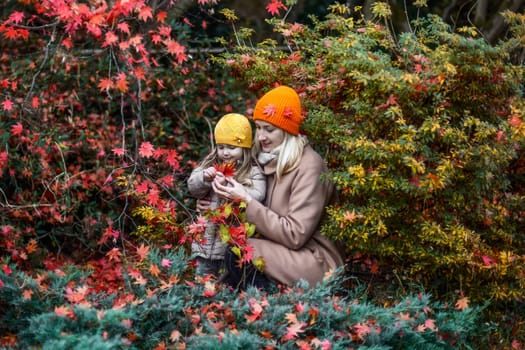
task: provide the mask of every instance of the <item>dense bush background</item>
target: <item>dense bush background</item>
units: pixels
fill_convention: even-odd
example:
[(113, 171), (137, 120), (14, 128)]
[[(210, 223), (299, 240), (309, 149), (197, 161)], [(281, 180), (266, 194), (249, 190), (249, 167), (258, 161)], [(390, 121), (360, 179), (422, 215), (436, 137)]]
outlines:
[[(250, 28), (239, 28), (235, 12), (209, 1), (150, 4), (142, 1), (86, 2), (29, 1), (7, 1), (2, 10), (0, 71), (0, 221), (0, 333), (2, 345), (66, 348), (72, 344), (96, 344), (102, 348), (183, 346), (260, 346), (320, 348), (356, 346), (466, 348), (482, 344), (494, 347), (521, 348), (523, 343), (525, 259), (523, 183), (524, 177), (523, 15), (506, 13), (510, 34), (494, 46), (487, 43), (473, 27), (451, 28), (435, 15), (414, 18), (409, 31), (399, 34), (394, 32), (390, 6), (376, 1), (366, 17), (358, 9), (337, 4), (329, 6), (326, 18), (311, 17), (301, 24), (285, 11), (291, 6), (274, 0), (266, 10), (272, 38), (257, 43)], [(241, 296), (246, 305), (239, 305), (235, 295), (208, 280), (195, 280), (186, 249), (198, 227), (192, 201), (186, 194), (185, 180), (194, 165), (209, 149), (209, 134), (217, 117), (233, 110), (249, 115), (255, 98), (276, 84), (288, 84), (301, 92), (307, 114), (304, 131), (326, 159), (341, 195), (340, 204), (333, 206), (322, 230), (339, 242), (349, 255), (347, 269), (333, 286), (305, 292), (291, 288), (272, 295)], [(217, 41), (207, 28), (210, 14), (233, 29)], [(341, 325), (334, 334), (325, 332)], [(423, 1), (414, 4), (425, 10)]]

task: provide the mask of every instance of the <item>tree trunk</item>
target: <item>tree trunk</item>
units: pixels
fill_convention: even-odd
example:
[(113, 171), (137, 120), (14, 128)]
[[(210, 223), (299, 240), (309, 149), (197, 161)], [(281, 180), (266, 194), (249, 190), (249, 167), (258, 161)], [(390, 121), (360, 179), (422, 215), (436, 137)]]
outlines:
[(493, 23), (491, 27), (486, 31), (485, 36), (487, 41), (493, 44), (498, 38), (500, 38), (503, 32), (507, 27), (507, 25), (504, 20), (503, 16), (500, 14), (505, 10), (509, 10), (513, 12), (517, 12), (524, 6), (525, 0), (512, 0), (510, 6), (506, 7), (507, 2), (504, 2), (499, 9), (497, 14), (495, 15)]
[(476, 5), (474, 22), (476, 26), (481, 26), (485, 24), (487, 16), (488, 2), (488, 0), (478, 0)]

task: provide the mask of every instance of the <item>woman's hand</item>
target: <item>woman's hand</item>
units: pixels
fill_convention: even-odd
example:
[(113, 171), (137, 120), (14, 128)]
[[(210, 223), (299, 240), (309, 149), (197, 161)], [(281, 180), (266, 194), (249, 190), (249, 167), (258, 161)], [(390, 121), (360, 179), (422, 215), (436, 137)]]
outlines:
[(227, 200), (239, 201), (243, 201), (248, 204), (252, 199), (252, 198), (244, 187), (243, 185), (242, 185), (233, 178), (225, 177), (226, 183), (222, 184), (220, 179), (215, 179), (212, 183), (212, 187), (218, 196)]

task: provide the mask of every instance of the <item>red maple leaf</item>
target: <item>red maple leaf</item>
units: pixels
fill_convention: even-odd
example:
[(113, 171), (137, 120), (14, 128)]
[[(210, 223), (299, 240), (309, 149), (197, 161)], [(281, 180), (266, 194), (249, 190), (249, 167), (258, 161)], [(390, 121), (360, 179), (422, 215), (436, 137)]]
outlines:
[(147, 193), (147, 192), (149, 188), (148, 183), (145, 181), (143, 181), (135, 187), (135, 192), (136, 190), (137, 194), (143, 194)]
[(150, 205), (154, 206), (159, 203), (159, 190), (154, 188), (151, 188), (146, 197), (147, 201)]
[(4, 36), (6, 39), (13, 40), (17, 38), (18, 36), (18, 32), (15, 28), (11, 27), (8, 27), (4, 32)]
[(267, 11), (272, 15), (278, 15), (280, 11), (280, 9), (287, 10), (287, 8), (281, 1), (277, 0), (272, 0), (271, 3), (266, 6)]
[(71, 37), (66, 37), (66, 38), (62, 40), (61, 45), (68, 50), (72, 48), (73, 47), (73, 43)]
[(23, 127), (22, 123), (18, 122), (11, 127), (11, 131), (12, 135), (21, 135), (23, 131)]
[(117, 35), (112, 31), (108, 31), (107, 33), (106, 31), (104, 43), (103, 42), (102, 47), (112, 46), (113, 45), (118, 42), (119, 39)]
[(34, 109), (38, 109), (40, 104), (40, 101), (38, 97), (34, 96), (32, 99), (32, 106)]
[(187, 56), (185, 52), (185, 47), (176, 41), (172, 40), (173, 39), (169, 39), (164, 42), (164, 43), (169, 53), (176, 56), (178, 63), (182, 63), (187, 60)]
[(148, 6), (144, 6), (139, 9), (139, 13), (138, 18), (145, 22), (150, 18), (153, 18), (152, 9), (152, 8)]
[(23, 12), (15, 11), (9, 17), (7, 21), (9, 23), (19, 24), (24, 18), (24, 14)]
[(13, 102), (9, 99), (7, 99), (2, 102), (3, 109), (6, 111), (8, 111), (12, 110), (13, 104)]
[(154, 44), (158, 44), (162, 42), (162, 38), (161, 35), (157, 34), (152, 34), (151, 37), (151, 39)]
[(170, 26), (165, 25), (161, 25), (158, 31), (161, 36), (168, 38), (171, 36), (172, 27)]
[(117, 156), (122, 156), (126, 153), (125, 152), (124, 148), (118, 147), (116, 147), (112, 149), (113, 154)]
[(177, 151), (175, 150), (168, 150), (166, 153), (166, 162), (170, 165), (173, 170), (178, 170), (180, 167), (180, 163), (179, 161), (181, 158)]
[(129, 25), (125, 22), (119, 22), (121, 23), (117, 24), (117, 29), (122, 32), (129, 35), (130, 33)]
[(152, 144), (149, 142), (147, 141), (140, 144), (139, 152), (140, 156), (141, 156), (145, 158), (149, 158), (153, 156), (154, 148)]
[(242, 257), (241, 261), (244, 263), (247, 263), (252, 261), (253, 260), (253, 256), (254, 248), (250, 245), (247, 242), (242, 249)]
[(224, 176), (229, 177), (234, 176), (235, 172), (235, 163), (233, 162), (224, 162), (220, 164), (214, 164), (214, 168), (219, 172), (221, 172)]

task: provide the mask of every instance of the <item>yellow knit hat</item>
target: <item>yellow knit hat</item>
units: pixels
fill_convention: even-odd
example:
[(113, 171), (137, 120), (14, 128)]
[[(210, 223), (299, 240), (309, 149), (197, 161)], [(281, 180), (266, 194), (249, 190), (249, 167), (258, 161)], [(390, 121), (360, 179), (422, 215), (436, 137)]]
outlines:
[(214, 135), (216, 144), (224, 144), (246, 148), (251, 148), (252, 144), (252, 129), (249, 120), (243, 115), (234, 113), (230, 113), (223, 116), (218, 122), (215, 128)]
[(301, 104), (299, 96), (295, 90), (286, 86), (280, 86), (271, 90), (261, 97), (256, 104), (253, 115), (253, 120), (260, 120), (265, 121), (293, 135), (298, 135), (300, 126), (303, 122), (303, 118), (301, 112)]

